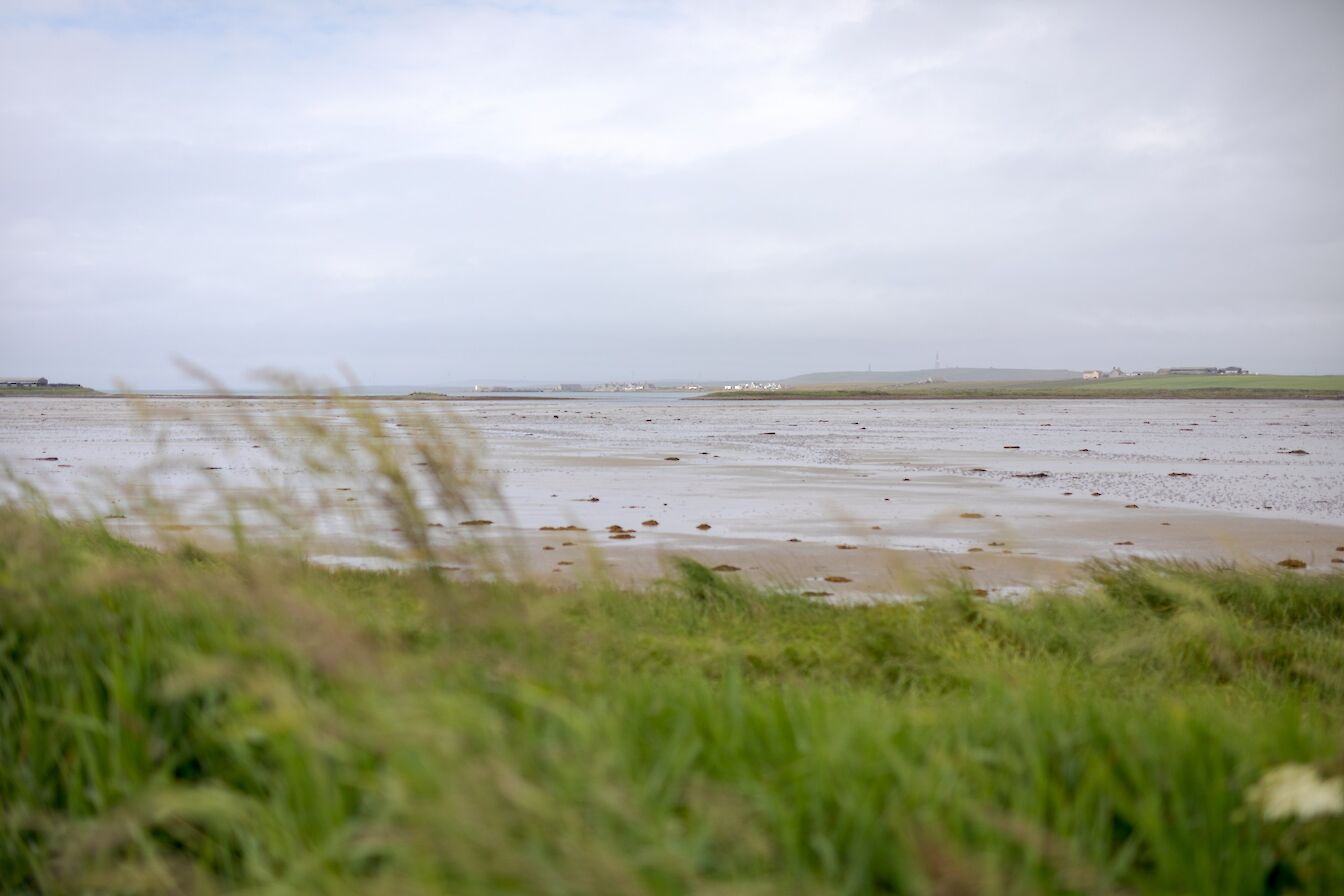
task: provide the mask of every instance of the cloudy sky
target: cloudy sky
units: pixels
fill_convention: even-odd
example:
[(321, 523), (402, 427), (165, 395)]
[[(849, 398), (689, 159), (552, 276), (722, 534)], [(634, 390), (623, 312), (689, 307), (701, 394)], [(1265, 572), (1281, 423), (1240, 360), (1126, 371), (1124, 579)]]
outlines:
[(5, 2), (0, 22), (0, 373), (161, 388), (184, 382), (171, 359), (180, 355), (235, 380), (263, 365), (326, 373), (346, 362), (368, 383), (771, 377), (828, 369), (907, 369), (932, 365), (1066, 367), (1238, 364), (1269, 372), (1344, 372), (1344, 2), (822, 2), (220, 2)]

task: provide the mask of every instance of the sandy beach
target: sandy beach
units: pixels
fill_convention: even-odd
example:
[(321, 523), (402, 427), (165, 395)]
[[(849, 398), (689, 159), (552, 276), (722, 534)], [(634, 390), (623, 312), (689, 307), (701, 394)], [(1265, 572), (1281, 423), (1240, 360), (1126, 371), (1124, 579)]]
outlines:
[[(622, 582), (656, 578), (670, 556), (688, 556), (760, 582), (847, 599), (910, 596), (929, 578), (961, 577), (992, 595), (1011, 596), (1025, 586), (1067, 585), (1087, 558), (1135, 555), (1269, 564), (1292, 557), (1319, 571), (1339, 567), (1344, 536), (1344, 405), (1331, 402), (1088, 401), (723, 403), (657, 398), (642, 400), (570, 400), (502, 403), (400, 402), (431, 414), (448, 414), (478, 436), (487, 470), (500, 484), (504, 501), (491, 523), (472, 532), (485, 543), (509, 549), (532, 575), (557, 583), (600, 574)], [(260, 416), (281, 412), (284, 400), (157, 398), (146, 404), (159, 430), (148, 429), (129, 403), (109, 400), (18, 398), (0, 403), (0, 459), (59, 503), (111, 493), (152, 475), (161, 492), (190, 507), (189, 537), (209, 543), (226, 535), (217, 496), (252, 487), (260, 478), (296, 489), (315, 488), (301, 468), (283, 469), (249, 456), (248, 435), (231, 423), (241, 409)], [(337, 526), (313, 553), (327, 563), (370, 563)], [(134, 538), (152, 540), (150, 522), (91, 502), (83, 510), (114, 516), (109, 526)], [(441, 518), (445, 539), (463, 520)], [(344, 501), (366, 500), (356, 481)], [(610, 539), (612, 525), (627, 530), (628, 538)]]

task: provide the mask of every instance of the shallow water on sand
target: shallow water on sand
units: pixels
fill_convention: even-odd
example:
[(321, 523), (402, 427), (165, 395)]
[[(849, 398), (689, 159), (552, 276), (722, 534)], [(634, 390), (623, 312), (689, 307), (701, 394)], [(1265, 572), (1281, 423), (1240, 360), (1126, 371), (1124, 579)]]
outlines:
[[(479, 407), (467, 414), (521, 473), (550, 452), (571, 456), (653, 462), (669, 454), (694, 467), (761, 466), (782, 470), (852, 471), (856, 476), (879, 478), (940, 473), (1052, 492), (1102, 492), (1113, 500), (1328, 521), (1344, 521), (1344, 403), (1330, 402), (1100, 401), (889, 402), (869, 405), (847, 402), (692, 402), (637, 407)], [(672, 484), (685, 479), (656, 465), (643, 473)]]
[[(404, 408), (459, 415), (479, 433), (518, 530), (573, 523), (596, 531), (613, 524), (634, 528), (641, 543), (741, 550), (745, 541), (832, 540), (868, 547), (953, 553), (1009, 544), (1018, 552), (1071, 560), (1115, 551), (1204, 557), (1264, 551), (1266, 557), (1298, 546), (1328, 563), (1330, 541), (1344, 536), (1344, 403), (1268, 401), (1066, 401), (720, 402), (657, 399), (646, 402), (566, 399), (548, 401), (388, 403), (389, 416)], [(165, 441), (157, 445), (126, 402), (113, 399), (0, 399), (0, 460), (53, 495), (86, 493), (100, 477), (126, 478), (164, 452), (193, 472), (210, 465), (217, 481), (245, 486), (265, 475), (302, 489), (305, 470), (268, 468), (247, 456), (247, 435), (227, 423), (241, 406), (264, 418), (285, 408), (285, 400), (174, 398), (148, 402), (158, 419), (166, 422)], [(163, 478), (169, 491), (178, 480), (184, 489), (199, 474), (183, 471)], [(211, 420), (219, 428), (207, 435), (187, 418)]]

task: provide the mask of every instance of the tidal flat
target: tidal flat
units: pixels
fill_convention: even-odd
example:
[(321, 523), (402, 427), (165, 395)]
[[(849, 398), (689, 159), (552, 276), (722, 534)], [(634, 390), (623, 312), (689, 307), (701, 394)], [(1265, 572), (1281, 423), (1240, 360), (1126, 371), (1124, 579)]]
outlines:
[[(1337, 568), (1344, 539), (1344, 403), (1312, 401), (1084, 400), (713, 403), (660, 397), (626, 400), (575, 399), (497, 403), (410, 401), (368, 405), (390, 422), (390, 438), (412, 438), (415, 425), (391, 423), (408, 406), (445, 425), (479, 449), (481, 472), (499, 485), (493, 509), (433, 516), (443, 535), (487, 510), (491, 522), (473, 535), (488, 543), (513, 545), (512, 571), (563, 583), (598, 572), (632, 584), (659, 576), (671, 554), (727, 567), (755, 582), (854, 598), (907, 596), (929, 577), (961, 577), (993, 594), (1012, 595), (1024, 587), (1067, 583), (1087, 558), (1138, 557), (1265, 563), (1295, 560), (1315, 569)], [(368, 556), (370, 543), (395, 556), (397, 532), (353, 531), (344, 511), (374, 499), (357, 478), (335, 486), (253, 447), (256, 434), (240, 423), (240, 414), (296, 449), (306, 436), (281, 429), (285, 415), (312, 409), (337, 422), (344, 411), (309, 400), (161, 397), (141, 400), (14, 398), (0, 406), (0, 459), (56, 502), (104, 516), (111, 531), (151, 544), (158, 533), (125, 497), (152, 485), (156, 502), (176, 506), (176, 531), (207, 545), (228, 540), (228, 497), (263, 485), (300, 495), (330, 488), (309, 552), (325, 562), (354, 565), (397, 562)]]

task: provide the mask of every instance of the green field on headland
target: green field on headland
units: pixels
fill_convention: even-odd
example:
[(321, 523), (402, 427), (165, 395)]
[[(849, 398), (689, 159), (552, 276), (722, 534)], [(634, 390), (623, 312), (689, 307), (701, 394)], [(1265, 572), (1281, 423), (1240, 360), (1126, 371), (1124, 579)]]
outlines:
[(1092, 398), (1186, 398), (1319, 399), (1344, 399), (1344, 375), (1315, 376), (1236, 375), (1132, 377), (1095, 380), (1061, 380), (1037, 382), (932, 383), (862, 386), (813, 386), (772, 391), (723, 391), (705, 394), (702, 398), (716, 400), (862, 399), (867, 400), (952, 398), (957, 399)]
[(164, 554), (133, 546), (90, 524), (60, 524), (35, 512), (0, 507), (0, 892), (158, 892), (678, 894), (859, 893), (1332, 893), (1344, 890), (1344, 576), (1141, 564), (1097, 566), (1087, 594), (1038, 595), (1019, 605), (993, 605), (951, 581), (921, 604), (843, 607), (758, 590), (689, 563), (671, 569), (666, 584), (635, 593), (596, 583), (565, 591), (524, 584), (451, 582), (435, 572), (332, 571), (256, 548), (216, 556), (186, 544)]
[(88, 387), (74, 385), (70, 386), (16, 387), (6, 386), (0, 386), (0, 398), (7, 397), (67, 397), (72, 396), (85, 397), (102, 395), (103, 393)]

